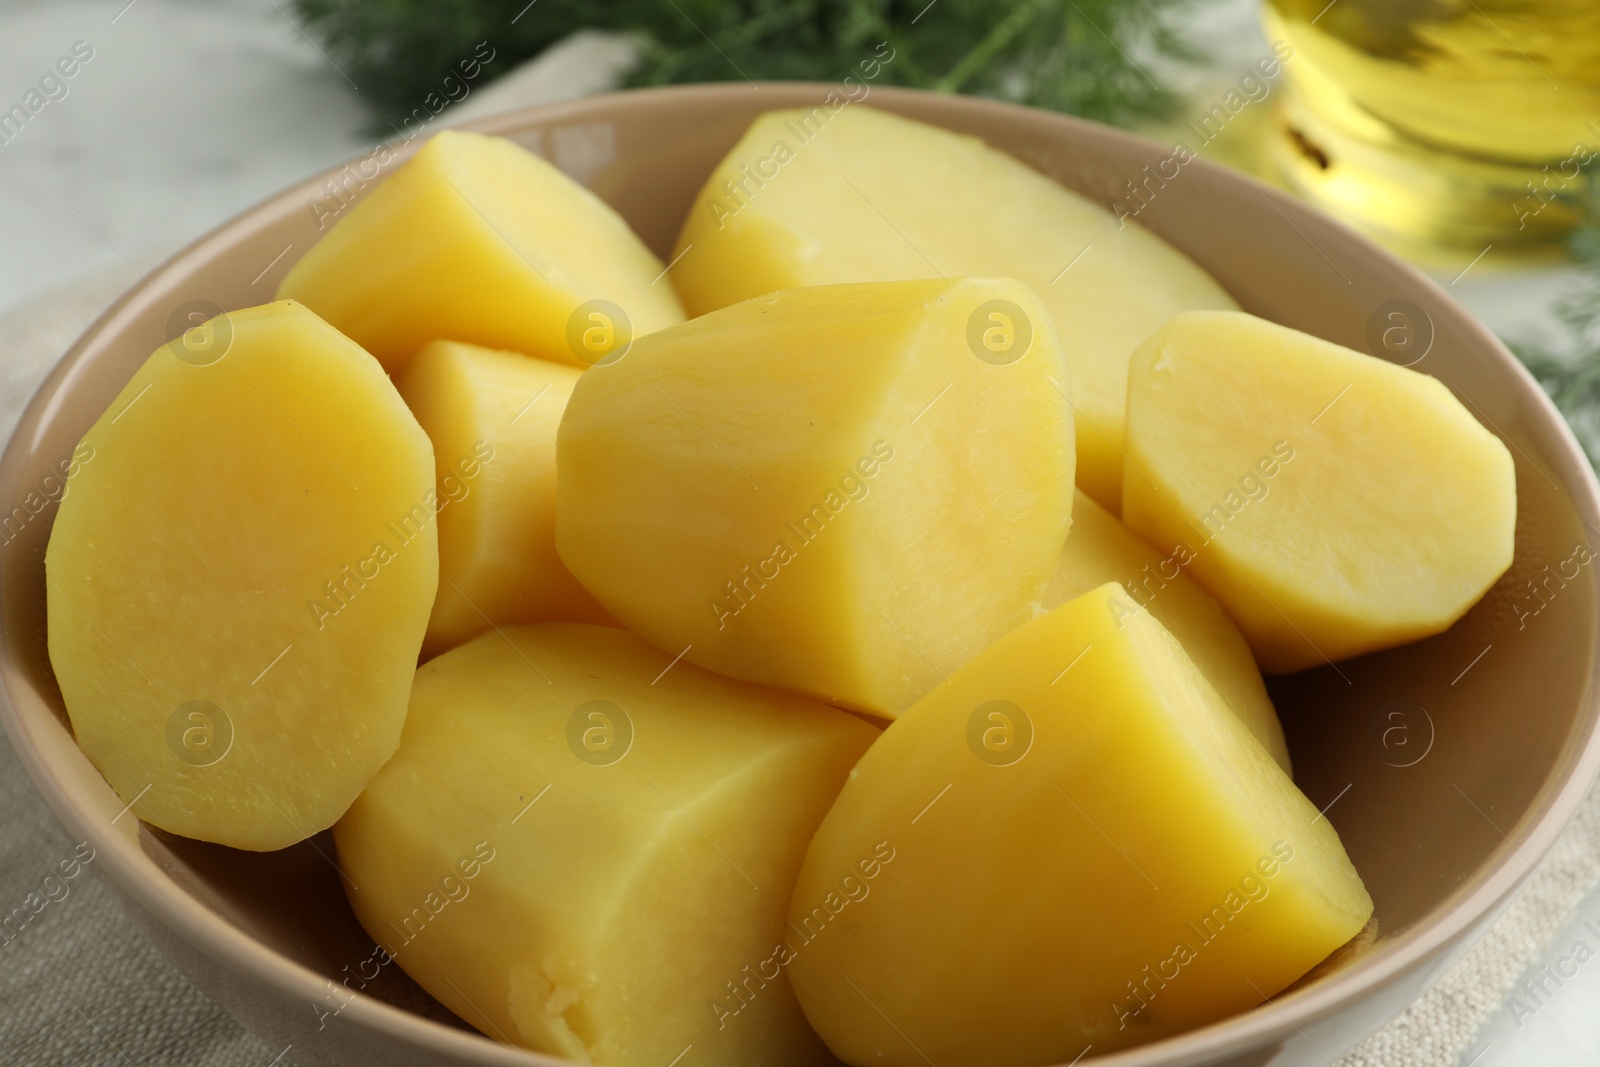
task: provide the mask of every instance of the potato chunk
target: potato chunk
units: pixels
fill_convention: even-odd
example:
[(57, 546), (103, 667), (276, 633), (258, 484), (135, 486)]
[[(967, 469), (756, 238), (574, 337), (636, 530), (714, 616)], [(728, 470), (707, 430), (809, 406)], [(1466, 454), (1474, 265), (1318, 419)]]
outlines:
[(662, 649), (728, 675), (816, 695), (830, 702), (891, 718), (965, 660), (1026, 618), (1052, 572), (1070, 519), (1074, 441), (1061, 352), (1048, 316), (1026, 285), (1010, 280), (959, 279), (815, 287), (756, 298), (643, 339), (623, 361), (588, 371), (576, 385), (558, 435), (557, 547), (569, 568), (613, 615)]
[(625, 1067), (665, 1067), (692, 1045), (694, 1063), (715, 1066), (824, 1064), (830, 1061), (795, 1000), (774, 948), (783, 942), (789, 894), (812, 833), (876, 730), (844, 712), (679, 664), (624, 630), (576, 624), (543, 624), (487, 633), (420, 668), (400, 750), (334, 830), (352, 904), (365, 929), (430, 993), (491, 1036), (580, 1062)]
[(460, 131), (442, 131), (345, 214), (288, 272), (277, 295), (299, 300), (369, 350), (393, 373), (431, 340), (448, 338), (583, 366), (625, 351), (629, 339), (683, 320), (682, 305), (666, 283), (653, 284), (664, 267), (607, 204), (547, 162), (507, 139)]
[(609, 616), (567, 570), (555, 550), (555, 446), (558, 423), (580, 371), (569, 366), (455, 342), (437, 341), (425, 347), (397, 379), (398, 389), (433, 442), (440, 503), (439, 522), (440, 584), (422, 651), (429, 658), (499, 624), (550, 621), (611, 622)]
[[(834, 1052), (851, 1065), (1027, 1067), (1069, 1063), (1091, 1044), (1096, 1055), (1180, 1032), (1251, 1007), (1289, 985), (1364, 927), (1373, 907), (1334, 830), (1225, 705), (1172, 636), (1144, 610), (1120, 613), (1123, 589), (1109, 583), (1007, 634), (889, 726), (861, 760), (811, 843), (790, 909), (791, 980), (807, 1016)], [(858, 892), (863, 862), (889, 856), (866, 894)]]
[(1515, 473), (1509, 451), (1438, 380), (1240, 312), (1192, 312), (1177, 317), (1141, 347), (1130, 368), (1129, 423), (1123, 520), (1149, 543), (1193, 556), (1187, 569), (1218, 598), (1244, 633), (1264, 671), (1284, 673), (1420, 639), (1444, 630), (1476, 603), (1511, 563), (1516, 509)]
[(1193, 662), (1231, 709), (1286, 772), (1292, 769), (1283, 731), (1246, 639), (1216, 601), (1182, 570), (1188, 561), (1184, 555), (1162, 556), (1081, 491), (1074, 500), (1072, 529), (1060, 557), (1057, 571), (1041, 602), (1045, 609), (1053, 608), (1113, 580), (1122, 586), (1125, 594), (1118, 610), (1131, 611), (1135, 605), (1145, 608), (1178, 640)]
[(777, 111), (759, 117), (704, 185), (679, 236), (671, 278), (694, 316), (773, 290), (825, 284), (963, 275), (1018, 278), (1034, 288), (1056, 321), (1072, 378), (1076, 420), (1078, 483), (1113, 512), (1119, 507), (1127, 362), (1134, 348), (1173, 314), (1189, 308), (1235, 308), (1228, 294), (1191, 260), (1131, 220), (1118, 220), (1103, 208), (979, 140), (863, 106)]
[(224, 315), (154, 352), (84, 439), (95, 459), (81, 467), (62, 501), (47, 551), (49, 650), (78, 744), (139, 818), (174, 833), (250, 850), (279, 849), (332, 825), (395, 750), (438, 574), (431, 444), (375, 360), (299, 304), (282, 302)]

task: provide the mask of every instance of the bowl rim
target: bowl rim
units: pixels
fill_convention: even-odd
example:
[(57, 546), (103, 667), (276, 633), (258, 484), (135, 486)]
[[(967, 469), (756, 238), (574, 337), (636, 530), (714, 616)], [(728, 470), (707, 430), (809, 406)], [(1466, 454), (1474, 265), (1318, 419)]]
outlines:
[[(1529, 879), (1573, 817), (1600, 769), (1600, 705), (1596, 696), (1600, 662), (1591, 671), (1572, 732), (1523, 817), (1510, 831), (1494, 826), (1504, 840), (1471, 876), (1462, 880), (1409, 930), (1327, 976), (1212, 1024), (1095, 1059), (1108, 1067), (1150, 1067), (1166, 1063), (1208, 1062), (1304, 1036), (1304, 1028), (1359, 1002), (1363, 996), (1469, 947)], [(198, 953), (287, 1001), (318, 1003), (333, 981), (274, 950), (194, 898), (139, 847), (135, 830), (106, 827), (88, 797), (74, 792), (51, 769), (58, 745), (32, 731), (16, 709), (11, 677), (16, 671), (9, 641), (0, 641), (0, 718), (29, 777), (63, 827), (96, 846), (96, 859), (123, 896)], [(1537, 418), (1555, 425), (1562, 456), (1582, 476), (1567, 490), (1589, 529), (1600, 532), (1600, 483), (1569, 426), (1531, 374), (1485, 326), (1456, 303), (1439, 283), (1358, 232), (1292, 196), (1201, 156), (1189, 163), (1225, 182), (1250, 182), (1292, 225), (1336, 233), (1363, 254), (1381, 259), (1437, 302), (1460, 309), (1466, 331), (1499, 365), (1531, 386)], [(301, 200), (365, 155), (352, 157), (250, 206), (179, 250), (118, 297), (59, 358), (26, 405), (0, 459), (0, 473), (19, 465), (24, 439), (34, 435), (54, 408), (90, 346), (120, 328), (120, 320), (146, 287), (198, 253), (224, 250), (249, 230), (260, 213)], [(560, 1059), (438, 1022), (354, 990), (335, 1022), (382, 1041), (488, 1067), (566, 1064)], [(827, 82), (765, 81), (748, 85), (728, 82), (631, 89), (527, 107), (439, 127), (510, 136), (534, 126), (579, 120), (628, 100), (672, 103), (725, 98), (769, 87), (779, 106), (821, 97), (838, 86)], [(938, 97), (943, 115), (1026, 115), (1030, 121), (1056, 126), (1070, 135), (1147, 151), (1160, 144), (1146, 137), (1076, 117), (996, 100), (887, 86), (872, 89), (878, 98), (905, 103)], [(427, 137), (412, 143), (389, 141), (396, 165), (410, 157)]]

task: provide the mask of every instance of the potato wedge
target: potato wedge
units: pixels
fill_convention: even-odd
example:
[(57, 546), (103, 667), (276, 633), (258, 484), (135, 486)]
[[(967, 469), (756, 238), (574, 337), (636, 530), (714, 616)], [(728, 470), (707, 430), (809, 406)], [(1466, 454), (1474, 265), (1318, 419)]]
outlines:
[(489, 632), (420, 668), (400, 750), (334, 830), (349, 897), (363, 925), (394, 960), (443, 1003), (491, 1036), (580, 1062), (627, 1067), (663, 1067), (692, 1045), (695, 1062), (713, 1067), (822, 1065), (830, 1058), (806, 1022), (773, 952), (782, 941), (789, 894), (810, 837), (875, 730), (849, 714), (680, 664), (623, 630), (577, 624), (544, 624)]
[(1073, 442), (1061, 351), (1047, 314), (1028, 288), (1012, 280), (959, 279), (831, 286), (785, 291), (736, 305), (640, 340), (624, 360), (586, 372), (575, 388), (558, 435), (557, 549), (572, 572), (616, 618), (666, 651), (722, 673), (811, 695), (888, 718), (1028, 615), (1055, 567), (1071, 510)]
[(692, 316), (775, 290), (825, 284), (966, 275), (1017, 278), (1032, 286), (1054, 317), (1072, 376), (1078, 484), (1113, 512), (1119, 508), (1127, 364), (1134, 348), (1173, 314), (1190, 308), (1234, 308), (1234, 300), (1190, 259), (1131, 220), (1114, 218), (1110, 212), (982, 141), (866, 106), (774, 111), (758, 118), (705, 183), (679, 235), (671, 277)]
[(50, 656), (79, 745), (139, 819), (177, 834), (251, 850), (280, 849), (332, 825), (395, 750), (438, 576), (433, 459), (430, 443), (375, 359), (306, 309), (287, 301), (223, 315), (153, 353), (84, 439), (96, 459), (80, 468), (57, 514), (46, 557)]
[[(1111, 609), (1126, 594), (1113, 582), (1011, 631), (888, 727), (860, 762), (811, 843), (791, 904), (789, 976), (807, 1016), (837, 1056), (856, 1067), (1040, 1067), (1165, 1037), (1252, 1007), (1286, 987), (1363, 928), (1373, 905), (1333, 828), (1224, 704), (1172, 636), (1141, 608), (1117, 622)], [(884, 865), (867, 894), (858, 891), (864, 859)]]
[(433, 443), (440, 508), (438, 520), (440, 583), (422, 652), (427, 659), (499, 624), (551, 621), (612, 622), (609, 616), (565, 568), (555, 549), (556, 428), (580, 371), (569, 366), (455, 342), (437, 341), (427, 345), (395, 380), (399, 390)]
[(1516, 509), (1515, 473), (1509, 450), (1437, 379), (1240, 312), (1191, 312), (1177, 317), (1142, 346), (1131, 364), (1123, 520), (1162, 551), (1182, 551), (1194, 559), (1185, 569), (1218, 598), (1247, 638), (1263, 671), (1285, 673), (1420, 639), (1448, 628), (1476, 603), (1512, 562)]
[(1072, 530), (1063, 548), (1056, 573), (1041, 602), (1044, 609), (1056, 607), (1112, 580), (1122, 585), (1125, 596), (1111, 603), (1119, 618), (1137, 606), (1147, 609), (1179, 642), (1206, 679), (1286, 773), (1293, 773), (1284, 733), (1247, 641), (1219, 604), (1182, 570), (1190, 560), (1183, 554), (1162, 556), (1080, 490), (1075, 497)]
[(664, 267), (611, 207), (550, 164), (509, 139), (446, 130), (432, 137), (416, 154), (346, 212), (288, 272), (276, 295), (299, 300), (366, 348), (394, 373), (428, 342), (447, 337), (582, 367), (626, 350), (630, 339), (684, 320), (681, 305), (667, 284), (653, 285)]

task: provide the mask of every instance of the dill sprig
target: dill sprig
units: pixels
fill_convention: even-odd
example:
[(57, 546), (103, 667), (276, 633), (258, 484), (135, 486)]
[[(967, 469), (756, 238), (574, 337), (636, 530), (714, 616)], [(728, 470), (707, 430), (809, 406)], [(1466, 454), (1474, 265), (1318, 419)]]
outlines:
[(1584, 277), (1578, 287), (1560, 297), (1552, 309), (1564, 335), (1556, 347), (1536, 342), (1507, 342), (1566, 418), (1593, 465), (1600, 469), (1600, 181), (1593, 176), (1588, 179), (1588, 223), (1569, 239), (1569, 248), (1582, 267)]
[(638, 41), (640, 58), (628, 81), (634, 85), (737, 80), (837, 80), (853, 72), (885, 41), (894, 49), (894, 59), (880, 70), (873, 82), (990, 96), (1121, 124), (1173, 114), (1180, 100), (1151, 70), (1150, 57), (1186, 63), (1196, 59), (1173, 25), (1173, 17), (1195, 0), (1019, 0), (1005, 5), (983, 0), (603, 0), (407, 0), (294, 0), (305, 27), (355, 83), (381, 123), (411, 112), (480, 41), (488, 41), (498, 54), (483, 76), (496, 77), (579, 28), (624, 32)]

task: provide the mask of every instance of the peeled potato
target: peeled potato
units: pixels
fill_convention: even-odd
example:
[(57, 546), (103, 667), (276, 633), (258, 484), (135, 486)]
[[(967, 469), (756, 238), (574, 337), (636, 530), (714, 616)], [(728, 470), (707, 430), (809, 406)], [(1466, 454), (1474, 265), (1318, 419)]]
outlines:
[[(1142, 608), (1116, 622), (1111, 606), (1125, 591), (1109, 583), (1010, 632), (889, 726), (860, 761), (810, 845), (791, 905), (789, 976), (809, 1020), (837, 1056), (856, 1067), (1040, 1067), (1165, 1037), (1248, 1008), (1285, 988), (1364, 927), (1373, 905), (1333, 829), (1224, 703), (1171, 635)], [(893, 854), (863, 894), (860, 863)]]
[(1142, 346), (1131, 364), (1123, 520), (1147, 541), (1194, 556), (1186, 569), (1219, 599), (1245, 635), (1264, 671), (1284, 673), (1416, 640), (1443, 631), (1464, 614), (1511, 565), (1516, 511), (1515, 473), (1509, 451), (1438, 380), (1241, 312), (1191, 312), (1177, 317)]
[(812, 285), (965, 275), (1016, 278), (1032, 286), (1055, 320), (1073, 380), (1078, 483), (1112, 511), (1118, 508), (1128, 358), (1135, 347), (1176, 312), (1192, 308), (1234, 308), (1230, 296), (1191, 260), (1129, 219), (1120, 221), (1099, 206), (980, 140), (862, 106), (774, 111), (758, 118), (706, 182), (687, 217), (677, 244), (671, 278), (693, 316), (771, 291)]
[(1072, 415), (1060, 387), (1066, 370), (1050, 319), (1029, 289), (1013, 280), (960, 279), (814, 287), (756, 298), (640, 340), (624, 360), (588, 371), (576, 385), (558, 436), (557, 547), (570, 570), (616, 618), (663, 649), (725, 674), (815, 695), (831, 702), (889, 718), (1028, 615), (1053, 570), (1070, 519), (1073, 460)]
[(422, 652), (426, 658), (459, 644), (497, 624), (549, 621), (610, 622), (609, 616), (568, 572), (555, 549), (556, 431), (579, 371), (568, 366), (454, 342), (438, 341), (425, 347), (398, 378), (397, 387), (433, 443), (440, 500), (439, 527), (440, 583)]
[(438, 576), (433, 459), (429, 442), (376, 361), (301, 305), (279, 302), (222, 316), (154, 353), (84, 438), (96, 460), (81, 467), (61, 503), (46, 556), (50, 656), (78, 744), (138, 818), (176, 834), (252, 850), (280, 849), (332, 825), (395, 750)]
[(279, 287), (278, 296), (299, 300), (366, 348), (394, 373), (429, 341), (448, 338), (582, 366), (625, 352), (629, 339), (683, 320), (681, 304), (661, 275), (663, 266), (611, 207), (550, 164), (507, 139), (460, 131), (443, 131), (346, 213), (292, 268)]
[(681, 664), (622, 630), (574, 624), (545, 624), (488, 633), (420, 668), (400, 750), (334, 830), (351, 902), (364, 927), (409, 974), (454, 1012), (494, 1037), (579, 1062), (626, 1067), (666, 1067), (691, 1047), (694, 1064), (733, 1067), (826, 1064), (830, 1058), (804, 1019), (773, 951), (783, 941), (789, 894), (812, 833), (876, 730), (848, 714)]
[(1163, 557), (1080, 490), (1073, 504), (1073, 526), (1059, 559), (1057, 571), (1041, 602), (1046, 610), (1112, 581), (1122, 586), (1124, 595), (1109, 602), (1116, 621), (1142, 606), (1178, 640), (1201, 673), (1286, 773), (1292, 770), (1283, 731), (1249, 647), (1239, 629), (1210, 595), (1183, 571), (1189, 558), (1181, 554)]

